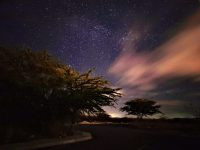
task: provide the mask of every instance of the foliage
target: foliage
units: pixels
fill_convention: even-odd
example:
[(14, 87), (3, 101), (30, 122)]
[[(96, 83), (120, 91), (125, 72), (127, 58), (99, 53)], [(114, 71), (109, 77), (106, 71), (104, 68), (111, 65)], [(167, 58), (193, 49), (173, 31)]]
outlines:
[(128, 113), (128, 115), (136, 115), (138, 119), (139, 118), (142, 118), (147, 116), (151, 116), (158, 113), (161, 113), (161, 111), (159, 110), (161, 106), (160, 105), (156, 105), (156, 102), (151, 100), (145, 99), (135, 98), (137, 99), (131, 100), (125, 103), (125, 106), (121, 108), (121, 111), (124, 111)]
[(98, 121), (103, 122), (107, 122), (111, 120), (111, 119), (110, 115), (105, 112), (100, 112), (98, 113), (97, 113), (93, 115), (82, 115), (80, 119), (80, 121), (84, 121), (93, 122)]
[(72, 68), (56, 60), (45, 51), (39, 52), (34, 52), (28, 49), (19, 49), (17, 50), (1, 48), (0, 46), (0, 68), (1, 72), (0, 77), (0, 118), (2, 123), (22, 126), (22, 125), (26, 126), (27, 124), (35, 126), (48, 124), (51, 122), (64, 122), (69, 121), (74, 123), (80, 114), (93, 114), (103, 112), (102, 106), (112, 106), (121, 95), (118, 91), (120, 89), (115, 89), (111, 88), (108, 82), (101, 77), (94, 77), (91, 75), (92, 71), (91, 70), (85, 73), (81, 74), (76, 71)]

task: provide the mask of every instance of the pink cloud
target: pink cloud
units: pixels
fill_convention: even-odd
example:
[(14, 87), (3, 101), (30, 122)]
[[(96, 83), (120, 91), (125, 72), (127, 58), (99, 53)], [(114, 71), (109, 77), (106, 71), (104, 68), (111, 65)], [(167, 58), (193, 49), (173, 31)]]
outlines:
[(173, 37), (153, 51), (140, 53), (136, 52), (136, 45), (141, 36), (138, 31), (134, 33), (132, 29), (127, 36), (123, 38), (122, 45), (122, 52), (119, 57), (115, 60), (108, 70), (108, 74), (115, 75), (119, 79), (118, 84), (122, 86), (133, 86), (137, 87), (137, 90), (146, 91), (156, 88), (157, 79), (164, 78), (191, 76), (193, 77), (196, 76), (198, 81), (200, 77), (200, 11), (186, 21), (184, 28), (178, 33)]

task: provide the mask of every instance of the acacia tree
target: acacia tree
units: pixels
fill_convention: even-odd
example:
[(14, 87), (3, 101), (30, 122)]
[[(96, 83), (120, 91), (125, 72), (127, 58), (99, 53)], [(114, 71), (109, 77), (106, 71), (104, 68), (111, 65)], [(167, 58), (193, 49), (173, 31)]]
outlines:
[(102, 106), (112, 106), (121, 95), (118, 91), (120, 89), (115, 89), (111, 88), (108, 82), (101, 77), (94, 77), (91, 75), (91, 71), (81, 74), (76, 71), (72, 68), (60, 62), (52, 57), (46, 52), (34, 52), (28, 49), (22, 50), (16, 50), (0, 48), (0, 68), (1, 72), (0, 77), (0, 115), (1, 121), (3, 121), (7, 124), (21, 125), (29, 123), (32, 125), (48, 124), (55, 121), (62, 122), (70, 121), (75, 122), (77, 117), (81, 114), (89, 113), (87, 114), (103, 112)]
[[(58, 108), (58, 106), (60, 110), (64, 110), (67, 108), (65, 107), (70, 108), (68, 114), (70, 114), (69, 117), (72, 123), (76, 122), (78, 117), (82, 115), (94, 115), (105, 112), (102, 108), (104, 106), (112, 106), (116, 103), (117, 99), (117, 98), (121, 97), (121, 95), (118, 91), (121, 89), (117, 88), (116, 89), (110, 88), (109, 82), (105, 80), (101, 77), (95, 77), (91, 76), (91, 70), (86, 73), (82, 74), (79, 74), (75, 76), (69, 80), (65, 80), (65, 86), (63, 90), (54, 91), (51, 98), (52, 100), (53, 98), (52, 102), (56, 102), (51, 106)], [(60, 99), (58, 100), (54, 101), (56, 100), (54, 99)], [(60, 102), (62, 103), (58, 103), (58, 101)], [(57, 96), (60, 95), (59, 97)]]
[(120, 110), (124, 112), (124, 111), (128, 113), (128, 115), (135, 115), (138, 117), (136, 118), (142, 119), (142, 118), (147, 116), (151, 116), (158, 113), (163, 113), (159, 110), (161, 106), (156, 104), (156, 102), (151, 100), (145, 99), (136, 98), (136, 99), (131, 100), (126, 102), (124, 108), (123, 106)]

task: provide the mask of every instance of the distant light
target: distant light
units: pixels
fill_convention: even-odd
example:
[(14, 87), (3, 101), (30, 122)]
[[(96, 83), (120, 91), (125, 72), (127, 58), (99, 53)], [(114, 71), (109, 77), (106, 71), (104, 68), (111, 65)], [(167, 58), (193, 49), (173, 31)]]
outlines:
[(113, 118), (122, 117), (122, 115), (117, 113), (109, 113), (109, 115)]

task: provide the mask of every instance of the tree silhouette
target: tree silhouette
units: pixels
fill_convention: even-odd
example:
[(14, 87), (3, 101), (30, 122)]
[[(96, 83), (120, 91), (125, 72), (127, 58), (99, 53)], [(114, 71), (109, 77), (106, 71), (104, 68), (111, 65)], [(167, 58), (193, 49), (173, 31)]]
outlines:
[(197, 103), (191, 102), (189, 104), (189, 108), (188, 106), (186, 107), (194, 118), (199, 119), (200, 119), (200, 104), (196, 102)]
[(82, 115), (80, 119), (82, 121), (87, 121), (91, 122), (95, 121), (106, 122), (111, 120), (111, 119), (110, 115), (105, 112), (101, 112), (91, 115)]
[(117, 99), (121, 96), (117, 89), (111, 88), (109, 82), (100, 77), (95, 77), (91, 75), (91, 70), (85, 73), (81, 74), (76, 71), (72, 68), (66, 65), (61, 63), (44, 51), (40, 52), (34, 52), (28, 49), (19, 49), (17, 50), (1, 48), (0, 46), (0, 68), (1, 72), (0, 77), (0, 115), (1, 123), (7, 125), (32, 126), (43, 129), (36, 126), (42, 126), (46, 129), (46, 125), (52, 126), (53, 122), (59, 122), (63, 124), (66, 122), (74, 123), (81, 114), (93, 114), (103, 112), (102, 106), (111, 106), (115, 104)]
[(128, 115), (135, 115), (138, 117), (136, 118), (142, 119), (142, 118), (147, 116), (151, 116), (158, 113), (161, 113), (161, 111), (159, 110), (161, 106), (160, 105), (156, 105), (156, 102), (151, 100), (145, 99), (136, 98), (136, 99), (131, 100), (125, 103), (125, 106), (121, 108), (121, 111), (125, 112), (124, 111), (128, 113)]

